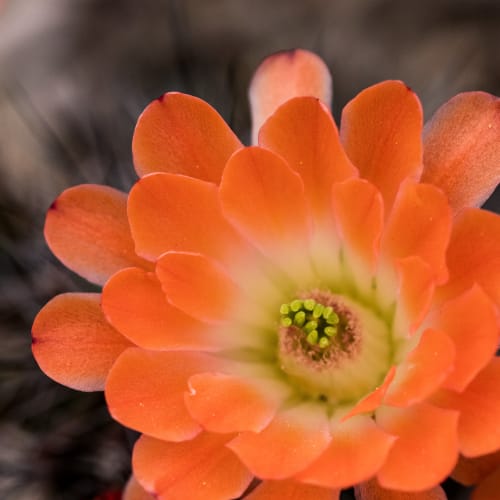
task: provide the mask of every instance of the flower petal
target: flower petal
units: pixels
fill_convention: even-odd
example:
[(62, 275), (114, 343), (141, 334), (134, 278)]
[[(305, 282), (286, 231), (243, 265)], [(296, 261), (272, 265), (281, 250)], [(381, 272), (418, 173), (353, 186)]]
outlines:
[(128, 212), (132, 233), (138, 253), (154, 261), (163, 253), (173, 250), (203, 253), (211, 257), (237, 256), (241, 249), (241, 240), (222, 215), (216, 186), (210, 183), (179, 175), (160, 173), (146, 176), (139, 180), (131, 190), (128, 202)]
[(344, 416), (342, 417), (342, 421), (345, 421), (356, 415), (372, 412), (378, 408), (384, 399), (387, 390), (392, 382), (396, 372), (396, 367), (392, 366), (388, 371), (382, 383), (378, 386), (366, 396), (356, 403), (354, 407)]
[(206, 430), (213, 432), (236, 432), (249, 431), (258, 432), (268, 425), (274, 416), (277, 410), (289, 393), (284, 387), (269, 380), (250, 380), (218, 373), (203, 373), (192, 376), (189, 380), (190, 392), (185, 395), (186, 407), (196, 421), (200, 423)]
[(123, 268), (131, 266), (150, 268), (150, 264), (135, 254), (133, 241), (131, 237), (126, 210), (126, 194), (107, 186), (89, 185), (81, 185), (66, 190), (53, 202), (47, 214), (44, 231), (46, 240), (51, 250), (61, 261), (66, 266), (91, 282), (102, 284), (114, 273)]
[(370, 417), (356, 416), (347, 421), (340, 423), (332, 429), (332, 441), (326, 450), (305, 470), (297, 476), (298, 480), (330, 488), (346, 488), (372, 477), (380, 469), (395, 438), (380, 429)]
[(332, 91), (332, 79), (328, 68), (321, 58), (311, 52), (300, 49), (296, 49), (277, 53), (266, 58), (260, 65), (254, 75), (249, 88), (249, 98), (252, 117), (252, 143), (256, 144), (259, 130), (268, 117), (272, 115), (280, 105), (292, 98), (302, 96), (313, 96), (321, 100), (327, 107), (331, 107)]
[(228, 498), (237, 498), (243, 493), (251, 481), (252, 476), (236, 457), (224, 444), (234, 435), (203, 433), (191, 440), (178, 443), (171, 443), (159, 440), (146, 436), (142, 436), (135, 445), (132, 459), (134, 474), (146, 490), (152, 492), (161, 500), (173, 500), (203, 498), (203, 500), (217, 500)]
[(344, 242), (367, 263), (371, 271), (375, 271), (378, 255), (380, 238), (383, 227), (384, 213), (383, 200), (379, 191), (368, 181), (361, 179), (350, 179), (341, 183), (334, 184), (332, 191), (332, 201), (334, 217)]
[(500, 428), (498, 424), (500, 420), (500, 389), (499, 385), (500, 375), (500, 358), (495, 357), (490, 362), (475, 378), (464, 391), (458, 394), (451, 391), (441, 390), (431, 398), (434, 404), (447, 408), (455, 409), (460, 411), (460, 416), (458, 424), (458, 433), (461, 453), (466, 456), (473, 457), (493, 452), (500, 448)]
[(229, 277), (223, 268), (216, 262), (201, 254), (174, 252), (167, 252), (157, 261), (156, 273), (169, 302), (174, 306), (200, 320), (212, 323), (218, 323), (228, 319), (233, 307), (234, 302), (239, 298), (241, 292), (237, 286)]
[(311, 97), (298, 97), (283, 104), (266, 122), (261, 129), (259, 136), (259, 144), (281, 155), (293, 169), (299, 173), (304, 183), (306, 198), (313, 213), (321, 220), (329, 216), (331, 209), (331, 187), (333, 183), (341, 181), (356, 175), (356, 171), (346, 155), (340, 143), (337, 128), (329, 111), (319, 100)]
[(150, 273), (138, 268), (129, 268), (116, 273), (104, 286), (102, 296), (102, 307), (108, 321), (119, 331), (137, 345), (146, 349), (171, 350), (185, 349), (212, 350), (222, 347), (223, 343), (217, 338), (217, 334), (204, 323), (198, 321), (168, 303), (162, 290), (161, 285), (154, 273)]
[(116, 359), (131, 343), (110, 326), (106, 321), (99, 304), (100, 294), (67, 293), (55, 297), (39, 312), (34, 321), (32, 330), (33, 340), (33, 354), (40, 367), (47, 375), (63, 385), (82, 391), (96, 391), (104, 389), (105, 380), (112, 365)]
[(108, 376), (105, 392), (107, 404), (111, 415), (122, 424), (155, 437), (171, 441), (180, 441), (192, 438), (200, 432), (201, 428), (191, 417), (184, 405), (184, 394), (188, 389), (187, 379), (193, 374), (214, 369), (216, 365), (215, 360), (201, 353), (187, 352), (152, 352), (137, 348), (130, 348), (119, 357)]
[(475, 485), (492, 473), (495, 469), (500, 468), (500, 450), (489, 454), (473, 458), (461, 456), (451, 476), (456, 481), (466, 486)]
[(420, 257), (412, 256), (397, 261), (396, 265), (399, 277), (399, 285), (394, 324), (394, 330), (401, 339), (413, 335), (424, 319), (431, 305), (435, 288), (435, 284), (434, 273), (431, 267)]
[(388, 454), (387, 458), (377, 476), (380, 483), (384, 488), (406, 491), (418, 491), (433, 487), (445, 478), (451, 471), (457, 459), (458, 453), (457, 425), (458, 413), (454, 411), (444, 410), (425, 403), (421, 403), (404, 409), (385, 407), (379, 408), (376, 415), (376, 421), (385, 431), (398, 437)]
[(409, 406), (424, 399), (437, 389), (453, 368), (455, 349), (452, 340), (443, 331), (428, 329), (423, 332), (417, 345), (397, 368), (396, 375), (393, 382), (387, 390), (384, 400), (384, 404), (395, 406)]
[(154, 497), (144, 490), (142, 487), (133, 476), (131, 476), (125, 487), (123, 493), (122, 500), (154, 500)]
[(269, 425), (262, 431), (258, 433), (250, 432), (243, 432), (226, 445), (236, 453), (247, 467), (258, 477), (266, 479), (283, 479), (301, 471), (320, 455), (330, 442), (330, 437), (326, 413), (323, 408), (310, 404), (304, 404), (292, 408), (280, 411)]
[(299, 175), (289, 168), (282, 158), (270, 151), (257, 147), (251, 147), (238, 151), (228, 162), (221, 182), (220, 195), (223, 213), (242, 234), (264, 253), (273, 258), (278, 262), (290, 258), (294, 261), (289, 267), (294, 267), (294, 262), (304, 262), (310, 233), (310, 228), (304, 195), (304, 187)]
[(480, 209), (466, 209), (455, 218), (447, 254), (447, 262), (450, 275), (450, 279), (446, 285), (436, 291), (440, 300), (456, 296), (472, 287), (475, 283), (479, 284), (482, 288), (496, 303), (500, 305), (500, 216)]
[(408, 178), (419, 180), (422, 164), (422, 148), (421, 133), (423, 120), (421, 105), (415, 93), (401, 81), (385, 81), (364, 90), (348, 103), (342, 113), (340, 130), (342, 142), (350, 159), (359, 170), (361, 176), (374, 184), (381, 191), (388, 214), (401, 183)]
[(439, 485), (427, 490), (416, 492), (405, 492), (385, 489), (379, 485), (376, 479), (371, 480), (355, 486), (355, 496), (356, 500), (446, 500), (447, 497), (444, 491)]
[(166, 94), (149, 104), (139, 118), (133, 135), (132, 148), (134, 164), (139, 177), (156, 172), (166, 172), (186, 175), (214, 183), (219, 182), (225, 164), (230, 155), (241, 146), (240, 142), (218, 113), (208, 104), (202, 100), (186, 94), (172, 92)]
[(275, 500), (279, 499), (294, 500), (338, 500), (341, 492), (330, 489), (300, 483), (289, 480), (281, 481), (264, 481), (255, 488), (250, 494), (245, 497), (246, 500)]
[(463, 391), (477, 374), (489, 361), (495, 354), (499, 339), (499, 328), (496, 307), (485, 293), (476, 285), (458, 297), (445, 303), (434, 322), (435, 326), (444, 331), (454, 341), (456, 352), (454, 368), (443, 385), (443, 387), (457, 391)]
[(484, 92), (468, 92), (457, 95), (439, 108), (424, 130), (424, 169), (421, 181), (435, 184), (447, 194), (450, 204), (456, 211), (469, 206), (480, 206), (494, 190), (500, 179), (500, 99)]
[(382, 241), (382, 250), (385, 255), (394, 260), (412, 256), (419, 256), (432, 267), (439, 282), (446, 281), (447, 275), (445, 260), (445, 253), (452, 225), (451, 212), (444, 194), (434, 186), (407, 182), (401, 187), (386, 225)]

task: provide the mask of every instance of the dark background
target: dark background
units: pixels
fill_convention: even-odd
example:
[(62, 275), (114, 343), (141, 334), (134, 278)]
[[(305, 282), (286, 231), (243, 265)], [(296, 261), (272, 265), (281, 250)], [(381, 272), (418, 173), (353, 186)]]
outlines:
[[(0, 498), (4, 500), (84, 500), (123, 484), (129, 473), (129, 455), (134, 436), (109, 419), (101, 394), (78, 393), (57, 385), (42, 374), (30, 355), (30, 327), (35, 314), (52, 296), (65, 291), (93, 290), (92, 286), (68, 271), (52, 257), (44, 243), (42, 233), (45, 210), (64, 188), (81, 183), (105, 183), (128, 191), (135, 178), (131, 160), (130, 145), (135, 119), (148, 102), (170, 89), (198, 95), (216, 107), (241, 138), (248, 142), (250, 123), (246, 92), (253, 71), (264, 56), (281, 49), (300, 47), (311, 49), (321, 55), (332, 69), (334, 80), (334, 114), (338, 118), (342, 107), (364, 87), (385, 79), (402, 79), (420, 95), (427, 119), (441, 103), (462, 90), (481, 90), (500, 95), (500, 1), (490, 0), (295, 0), (43, 0), (0, 0), (0, 471)], [(449, 499), (467, 498), (467, 492), (448, 482)], [(498, 195), (487, 207), (498, 206)]]

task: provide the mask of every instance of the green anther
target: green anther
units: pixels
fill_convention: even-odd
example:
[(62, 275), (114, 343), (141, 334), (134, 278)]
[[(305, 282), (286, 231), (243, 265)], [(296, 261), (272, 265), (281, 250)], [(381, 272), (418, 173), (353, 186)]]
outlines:
[(288, 315), (290, 311), (290, 308), (288, 304), (282, 304), (280, 307), (280, 313), (283, 315)]
[(325, 327), (324, 330), (323, 330), (326, 336), (331, 337), (337, 334), (337, 328), (332, 326), (329, 326)]
[(290, 307), (291, 311), (295, 312), (299, 311), (302, 307), (303, 303), (303, 301), (298, 299), (295, 299), (290, 303)]
[(300, 327), (303, 326), (306, 320), (306, 315), (304, 311), (300, 311), (295, 314), (293, 322), (296, 326)]
[(315, 319), (316, 319), (320, 318), (324, 310), (324, 306), (321, 304), (317, 303), (314, 307), (312, 314)]
[(306, 333), (309, 333), (317, 329), (318, 325), (317, 321), (311, 320), (306, 323), (303, 328)]
[(327, 347), (330, 343), (329, 339), (327, 337), (323, 337), (319, 339), (318, 346), (323, 349)]
[(288, 317), (285, 317), (281, 319), (281, 325), (284, 327), (288, 327), (292, 325), (292, 319)]
[(316, 304), (316, 301), (313, 299), (306, 299), (304, 302), (304, 308), (308, 311), (313, 311), (314, 308)]
[(326, 322), (330, 325), (337, 325), (339, 322), (339, 316), (334, 312), (332, 312), (328, 317), (326, 320)]
[(329, 306), (327, 307), (325, 307), (322, 314), (323, 318), (326, 319), (333, 313), (333, 308)]
[(316, 345), (318, 342), (318, 332), (317, 330), (313, 330), (307, 335), (306, 339), (308, 343), (312, 345)]

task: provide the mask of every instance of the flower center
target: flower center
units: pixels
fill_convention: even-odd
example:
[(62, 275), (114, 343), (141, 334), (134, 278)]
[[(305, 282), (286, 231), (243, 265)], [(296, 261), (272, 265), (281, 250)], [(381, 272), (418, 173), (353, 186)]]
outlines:
[(286, 357), (290, 356), (307, 365), (313, 370), (322, 371), (340, 363), (345, 358), (354, 356), (359, 349), (361, 337), (356, 318), (352, 312), (340, 298), (325, 291), (316, 290), (307, 294), (303, 294), (303, 298), (297, 298), (280, 306), (281, 320), (281, 325), (279, 333), (280, 343), (280, 354)]
[[(280, 306), (280, 325), (278, 331), (278, 356), (280, 368), (288, 380), (299, 392), (308, 397), (318, 398), (334, 403), (351, 401), (360, 397), (376, 384), (386, 368), (389, 354), (387, 350), (387, 326), (370, 310), (347, 297), (322, 290), (314, 290), (299, 294), (289, 302)], [(383, 355), (377, 357), (377, 350)]]
[(280, 307), (281, 319), (281, 326), (287, 328), (294, 327), (301, 330), (307, 343), (311, 346), (317, 346), (321, 349), (324, 349), (330, 345), (332, 337), (336, 336), (338, 332), (339, 320), (339, 316), (333, 309), (333, 307), (324, 305), (312, 298), (304, 299), (295, 299), (291, 302)]

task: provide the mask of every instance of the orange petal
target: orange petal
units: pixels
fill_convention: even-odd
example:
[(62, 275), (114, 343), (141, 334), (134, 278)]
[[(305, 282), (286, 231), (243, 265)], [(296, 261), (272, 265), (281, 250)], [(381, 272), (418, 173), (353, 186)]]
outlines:
[(476, 285), (457, 298), (445, 303), (434, 322), (436, 326), (448, 334), (455, 344), (456, 354), (454, 368), (443, 385), (446, 388), (458, 391), (464, 390), (477, 374), (489, 361), (495, 355), (499, 338), (499, 327), (496, 309), (490, 298)]
[(248, 431), (259, 432), (269, 424), (281, 404), (289, 392), (276, 384), (272, 384), (269, 380), (253, 381), (217, 373), (204, 373), (192, 376), (189, 380), (190, 392), (185, 395), (186, 407), (196, 421), (200, 423), (204, 428), (212, 432), (235, 432)]
[(153, 492), (158, 499), (165, 500), (195, 499), (214, 500), (237, 498), (242, 494), (252, 480), (252, 476), (236, 457), (224, 444), (234, 435), (203, 433), (191, 440), (178, 443), (171, 443), (144, 436), (139, 439), (134, 448), (132, 463), (134, 474), (146, 490)]
[(391, 206), (402, 181), (408, 178), (418, 180), (422, 165), (422, 146), (421, 135), (423, 122), (421, 104), (414, 92), (403, 83), (398, 81), (386, 81), (368, 88), (355, 97), (343, 110), (341, 124), (341, 138), (349, 158), (360, 171), (360, 176), (375, 184), (382, 193), (387, 210)]
[(480, 209), (466, 209), (456, 217), (447, 253), (447, 262), (450, 275), (449, 283), (436, 291), (440, 300), (457, 295), (472, 287), (475, 283), (479, 284), (482, 288), (496, 303), (500, 305), (500, 216)]
[(498, 424), (500, 420), (500, 358), (495, 357), (490, 362), (476, 377), (462, 393), (455, 393), (451, 391), (441, 390), (432, 398), (434, 403), (445, 408), (460, 410), (460, 418), (458, 424), (458, 433), (461, 453), (466, 456), (473, 457), (493, 452), (500, 448), (500, 428)]
[(396, 264), (399, 277), (399, 285), (398, 298), (396, 306), (395, 326), (395, 330), (402, 339), (413, 334), (423, 321), (431, 305), (435, 287), (434, 273), (431, 267), (419, 257), (412, 256), (398, 260)]
[(384, 399), (385, 394), (391, 383), (396, 373), (396, 367), (392, 366), (387, 373), (381, 385), (377, 387), (371, 392), (357, 403), (342, 419), (343, 422), (354, 416), (363, 413), (368, 413), (372, 412), (378, 408)]
[(216, 262), (200, 254), (175, 252), (167, 252), (157, 261), (156, 273), (169, 302), (174, 306), (200, 320), (217, 323), (227, 320), (234, 303), (239, 297), (240, 291), (236, 284), (231, 280), (223, 268)]
[(500, 451), (498, 451), (493, 453), (473, 458), (461, 456), (451, 476), (456, 481), (464, 485), (468, 486), (476, 484), (493, 472), (495, 469), (500, 468)]
[(498, 467), (479, 484), (474, 491), (471, 496), (471, 500), (491, 500), (497, 498), (500, 490), (500, 467)]
[(380, 192), (370, 183), (362, 179), (352, 179), (339, 183), (333, 184), (332, 201), (335, 220), (338, 226), (343, 239), (351, 249), (359, 255), (369, 266), (373, 272), (377, 262), (380, 237), (383, 226), (384, 211), (383, 202)]
[(128, 268), (117, 273), (106, 283), (102, 295), (102, 307), (108, 321), (119, 331), (137, 345), (146, 349), (170, 350), (183, 349), (209, 350), (216, 349), (222, 345), (217, 336), (207, 325), (196, 320), (169, 304), (166, 299), (156, 275), (137, 268)]
[(188, 389), (187, 379), (195, 373), (213, 369), (216, 365), (215, 361), (202, 353), (186, 352), (152, 352), (137, 348), (131, 348), (122, 354), (113, 367), (107, 380), (105, 392), (108, 408), (113, 417), (124, 425), (158, 438), (173, 441), (179, 441), (192, 438), (200, 432), (201, 428), (191, 417), (184, 405), (184, 394)]
[(395, 438), (378, 427), (370, 417), (356, 416), (336, 426), (332, 431), (332, 441), (326, 450), (304, 471), (297, 476), (299, 480), (331, 488), (346, 488), (372, 477), (381, 467)]
[(451, 205), (456, 211), (468, 206), (480, 206), (494, 190), (500, 180), (500, 99), (484, 92), (468, 92), (457, 95), (439, 108), (424, 130), (424, 169), (421, 181), (431, 183), (439, 187), (447, 194)]
[(230, 155), (242, 145), (221, 117), (209, 104), (193, 96), (173, 92), (166, 94), (149, 104), (139, 118), (133, 136), (132, 149), (135, 168), (139, 176), (157, 172), (166, 172), (186, 175), (214, 183), (219, 182), (225, 164)]
[(150, 264), (138, 257), (135, 253), (127, 218), (125, 194), (108, 186), (88, 185), (81, 185), (66, 190), (53, 202), (47, 214), (44, 231), (46, 240), (51, 250), (61, 261), (66, 266), (91, 282), (102, 284), (114, 273), (125, 267), (136, 266), (149, 268)]
[(245, 500), (275, 500), (279, 499), (288, 500), (339, 500), (340, 491), (299, 483), (289, 480), (282, 481), (264, 481), (255, 488), (250, 494), (245, 497)]
[(448, 244), (452, 221), (450, 209), (443, 193), (433, 186), (408, 182), (402, 186), (388, 220), (382, 240), (382, 247), (384, 254), (393, 259), (398, 259), (410, 256), (419, 256), (432, 267), (438, 281), (443, 282), (447, 277), (447, 273), (445, 261), (445, 252)]
[(152, 260), (156, 260), (163, 253), (173, 250), (204, 253), (209, 256), (216, 257), (238, 255), (241, 249), (238, 245), (240, 239), (222, 215), (216, 186), (210, 183), (179, 175), (160, 173), (146, 176), (139, 180), (131, 190), (128, 203), (128, 212), (132, 233), (138, 253)]
[(122, 500), (154, 500), (154, 497), (144, 490), (142, 487), (133, 476), (131, 476), (125, 487), (124, 492), (123, 490)]
[(297, 473), (305, 468), (323, 452), (330, 442), (330, 437), (326, 413), (322, 407), (317, 407), (311, 404), (303, 404), (303, 405), (279, 412), (270, 424), (261, 433), (247, 432), (241, 433), (227, 445), (236, 453), (247, 467), (258, 477), (268, 479), (282, 479)]
[(32, 348), (34, 356), (40, 367), (47, 375), (62, 384), (75, 389), (85, 391), (94, 391), (103, 390), (106, 378), (115, 359), (132, 344), (110, 326), (106, 321), (99, 305), (100, 294), (67, 293), (54, 297), (37, 315), (32, 328), (33, 342)]
[(260, 65), (254, 75), (249, 88), (249, 98), (252, 117), (252, 144), (257, 143), (257, 135), (262, 124), (275, 112), (278, 107), (291, 98), (302, 96), (312, 96), (321, 100), (327, 107), (331, 107), (332, 91), (332, 79), (328, 68), (321, 58), (310, 51), (296, 49), (277, 53), (266, 58)]
[(376, 479), (374, 479), (355, 486), (355, 496), (356, 500), (446, 500), (447, 497), (443, 489), (439, 486), (424, 491), (414, 492), (405, 492), (390, 490), (381, 487), (378, 483)]
[(409, 406), (424, 399), (437, 389), (453, 368), (455, 351), (453, 342), (446, 334), (438, 330), (428, 329), (423, 332), (417, 345), (397, 368), (396, 375), (384, 398), (384, 404), (396, 406)]
[(331, 187), (333, 183), (355, 176), (356, 172), (346, 155), (340, 143), (336, 126), (328, 109), (317, 99), (310, 97), (298, 97), (283, 104), (267, 121), (261, 129), (259, 136), (259, 144), (270, 149), (283, 157), (293, 169), (299, 173), (304, 182), (306, 198), (314, 214), (322, 220), (331, 213)]
[(257, 147), (252, 147), (241, 150), (231, 157), (226, 167), (221, 183), (220, 194), (223, 213), (241, 233), (265, 253), (282, 261), (285, 254), (296, 253), (303, 258), (310, 231), (304, 195), (304, 187), (299, 175), (289, 168), (282, 158), (270, 151)]
[(443, 480), (451, 471), (455, 464), (458, 454), (457, 424), (458, 418), (458, 413), (454, 411), (444, 410), (425, 403), (421, 403), (404, 409), (386, 407), (382, 407), (377, 411), (376, 418), (377, 423), (389, 433), (398, 437), (388, 454), (387, 458), (377, 476), (380, 483), (384, 488), (406, 491), (417, 491), (431, 488)]

